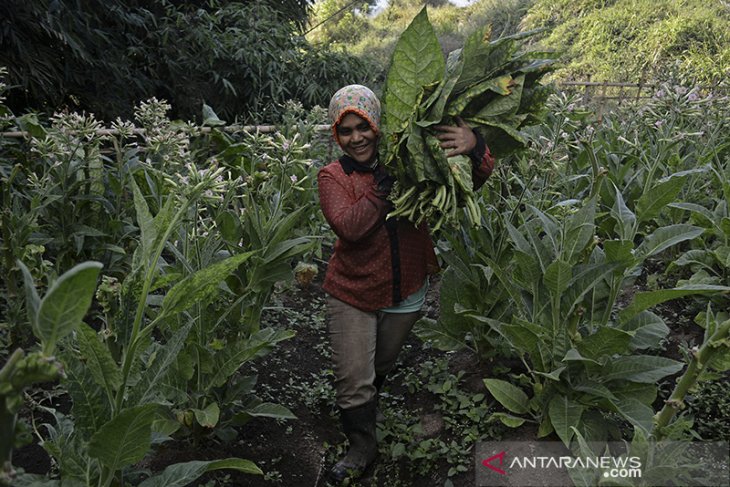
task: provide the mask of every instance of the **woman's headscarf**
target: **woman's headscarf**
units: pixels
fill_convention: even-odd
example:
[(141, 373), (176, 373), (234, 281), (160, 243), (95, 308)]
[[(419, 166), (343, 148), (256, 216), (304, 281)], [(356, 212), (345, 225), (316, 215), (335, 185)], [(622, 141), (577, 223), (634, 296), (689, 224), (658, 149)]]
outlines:
[(337, 91), (333, 96), (330, 102), (328, 112), (329, 118), (332, 124), (332, 128), (335, 139), (339, 145), (339, 140), (337, 132), (337, 126), (345, 115), (349, 113), (355, 113), (367, 121), (375, 133), (379, 133), (379, 129), (381, 109), (380, 101), (374, 93), (368, 88), (362, 85), (348, 85)]

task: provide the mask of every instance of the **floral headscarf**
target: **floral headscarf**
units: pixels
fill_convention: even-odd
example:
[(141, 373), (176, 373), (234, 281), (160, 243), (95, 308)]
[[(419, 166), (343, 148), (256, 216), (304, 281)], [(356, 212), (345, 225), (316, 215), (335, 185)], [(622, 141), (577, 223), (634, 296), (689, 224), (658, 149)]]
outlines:
[(348, 85), (337, 91), (333, 96), (330, 102), (328, 112), (329, 118), (332, 123), (332, 128), (335, 139), (339, 144), (339, 139), (336, 131), (337, 126), (345, 115), (349, 113), (355, 113), (367, 121), (375, 133), (379, 133), (379, 129), (381, 109), (380, 102), (375, 94), (368, 88), (362, 85)]

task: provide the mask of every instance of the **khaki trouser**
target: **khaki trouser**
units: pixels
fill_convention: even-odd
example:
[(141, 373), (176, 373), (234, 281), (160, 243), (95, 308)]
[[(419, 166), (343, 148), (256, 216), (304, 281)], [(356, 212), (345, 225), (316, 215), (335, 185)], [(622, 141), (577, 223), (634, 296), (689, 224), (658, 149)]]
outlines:
[(376, 375), (384, 375), (391, 371), (396, 361), (399, 352), (408, 334), (420, 316), (421, 312), (401, 313), (367, 312), (358, 309), (328, 295), (327, 300), (328, 329), (333, 351), (332, 355), (336, 390), (336, 404), (343, 409), (350, 409), (366, 403), (375, 397), (376, 389), (373, 383)]

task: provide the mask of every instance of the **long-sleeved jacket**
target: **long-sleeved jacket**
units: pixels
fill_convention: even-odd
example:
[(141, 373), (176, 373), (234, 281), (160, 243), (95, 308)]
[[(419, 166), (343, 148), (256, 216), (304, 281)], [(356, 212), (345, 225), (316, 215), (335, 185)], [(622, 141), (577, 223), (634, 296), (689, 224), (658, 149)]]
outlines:
[[(335, 298), (365, 311), (372, 311), (396, 305), (422, 286), (427, 275), (438, 272), (439, 268), (427, 225), (423, 224), (417, 227), (406, 219), (393, 218), (386, 221), (385, 217), (392, 205), (379, 194), (372, 169), (362, 166), (346, 155), (319, 170), (318, 176), (320, 205), (326, 219), (338, 237), (326, 273), (323, 289)], [(472, 173), (475, 189), (481, 187), (493, 170), (494, 161), (483, 140), (478, 136), (477, 146), (471, 155), (474, 168)]]

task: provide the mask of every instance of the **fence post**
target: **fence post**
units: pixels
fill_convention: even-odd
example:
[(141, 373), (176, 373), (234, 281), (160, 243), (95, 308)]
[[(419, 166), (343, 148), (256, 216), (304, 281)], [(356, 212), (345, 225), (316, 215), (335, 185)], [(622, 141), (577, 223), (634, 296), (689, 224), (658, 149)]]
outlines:
[(607, 81), (604, 81), (601, 88), (600, 100), (598, 110), (598, 122), (601, 123), (605, 107), (606, 99)]

